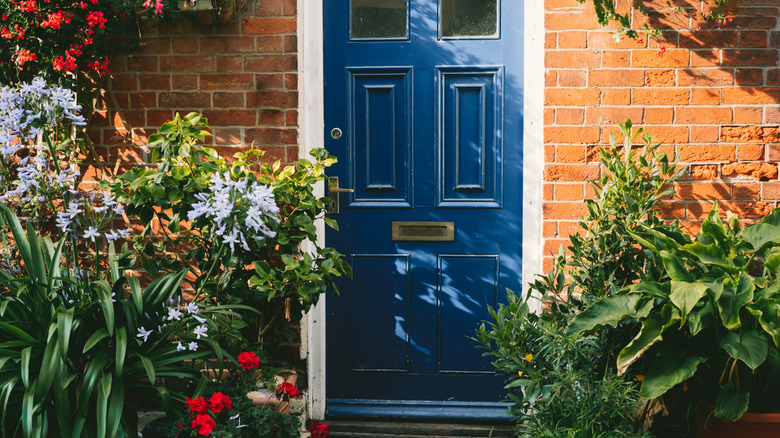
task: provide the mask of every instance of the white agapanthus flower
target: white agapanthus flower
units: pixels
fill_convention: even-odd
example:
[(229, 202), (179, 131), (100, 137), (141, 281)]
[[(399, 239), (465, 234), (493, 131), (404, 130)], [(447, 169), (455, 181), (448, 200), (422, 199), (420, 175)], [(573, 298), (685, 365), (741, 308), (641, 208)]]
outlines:
[(208, 219), (213, 223), (212, 234), (216, 241), (229, 246), (231, 252), (235, 253), (237, 245), (249, 252), (249, 241), (260, 243), (267, 237), (272, 238), (277, 234), (267, 226), (269, 221), (279, 222), (279, 209), (275, 201), (272, 189), (255, 181), (249, 182), (246, 178), (235, 182), (227, 171), (223, 174), (214, 174), (210, 180), (211, 184), (208, 192), (200, 193), (195, 196), (198, 201), (192, 205), (192, 209), (188, 213), (188, 219), (193, 220), (203, 217)]
[(168, 314), (167, 319), (170, 320), (181, 320), (182, 315), (181, 311), (175, 308), (169, 306), (168, 310)]
[(142, 338), (144, 343), (148, 341), (148, 336), (154, 332), (150, 330), (146, 330), (143, 326), (139, 328), (138, 327), (138, 332), (137, 337)]
[(194, 329), (193, 334), (197, 336), (198, 341), (201, 337), (208, 337), (207, 332), (207, 327), (204, 323)]

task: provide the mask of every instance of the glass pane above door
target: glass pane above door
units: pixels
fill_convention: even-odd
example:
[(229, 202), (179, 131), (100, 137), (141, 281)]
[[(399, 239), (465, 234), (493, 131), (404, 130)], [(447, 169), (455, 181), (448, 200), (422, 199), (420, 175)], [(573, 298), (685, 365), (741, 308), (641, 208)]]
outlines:
[(441, 0), (440, 9), (440, 25), (442, 38), (465, 37), (498, 37), (498, 0)]
[(351, 0), (351, 9), (350, 13), (351, 29), (350, 35), (351, 39), (408, 39), (408, 0)]

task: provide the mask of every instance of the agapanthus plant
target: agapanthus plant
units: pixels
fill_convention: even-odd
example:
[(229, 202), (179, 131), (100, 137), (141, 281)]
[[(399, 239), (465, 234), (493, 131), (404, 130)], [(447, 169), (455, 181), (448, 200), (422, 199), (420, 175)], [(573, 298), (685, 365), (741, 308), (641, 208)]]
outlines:
[(82, 107), (76, 103), (74, 92), (61, 87), (47, 84), (40, 76), (29, 83), (22, 83), (17, 86), (5, 86), (0, 89), (0, 165), (0, 199), (6, 201), (16, 196), (24, 202), (46, 204), (53, 209), (56, 201), (62, 200), (62, 193), (73, 189), (76, 177), (80, 175), (74, 159), (74, 146), (70, 138), (70, 126), (81, 126), (85, 124), (84, 118), (78, 114)]
[[(110, 193), (74, 191), (76, 176), (74, 143), (70, 141), (70, 126), (84, 123), (72, 92), (38, 80), (0, 89), (0, 170), (3, 174), (0, 196), (0, 237), (3, 241), (0, 257), (0, 362), (0, 436), (49, 436), (55, 431), (58, 436), (130, 436), (136, 418), (125, 408), (130, 405), (162, 408), (185, 398), (172, 387), (161, 391), (159, 377), (182, 388), (204, 379), (201, 372), (184, 362), (214, 355), (220, 368), (224, 354), (208, 335), (213, 311), (226, 318), (235, 317), (229, 310), (217, 307), (205, 308), (181, 301), (181, 284), (187, 273), (187, 269), (154, 278), (143, 289), (140, 279), (129, 272), (136, 264), (125, 243), (120, 253), (115, 249), (130, 231), (115, 227), (125, 208)], [(19, 202), (38, 202), (38, 215), (27, 212), (26, 228), (9, 205)], [(56, 217), (57, 227), (42, 221), (39, 217)]]

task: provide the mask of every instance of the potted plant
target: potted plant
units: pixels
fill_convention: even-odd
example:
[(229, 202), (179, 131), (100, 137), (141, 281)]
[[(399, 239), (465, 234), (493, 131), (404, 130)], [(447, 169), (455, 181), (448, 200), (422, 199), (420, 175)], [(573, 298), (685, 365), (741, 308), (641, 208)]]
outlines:
[[(641, 251), (662, 261), (663, 269), (659, 276), (650, 275), (616, 293), (599, 300), (578, 314), (567, 329), (567, 334), (576, 335), (593, 332), (601, 327), (616, 326), (623, 320), (636, 321), (642, 325), (635, 337), (623, 347), (617, 357), (616, 367), (620, 373), (633, 369), (646, 370), (639, 395), (647, 399), (661, 397), (677, 386), (692, 391), (712, 408), (711, 416), (723, 422), (706, 421), (709, 413), (701, 421), (701, 436), (713, 436), (710, 428), (739, 420), (747, 413), (771, 413), (780, 408), (780, 349), (780, 209), (776, 209), (757, 223), (743, 227), (738, 218), (730, 212), (723, 223), (716, 203), (694, 240), (677, 227), (650, 227), (638, 221), (630, 225), (631, 233), (641, 245)], [(772, 425), (770, 429), (751, 435), (741, 425), (739, 434), (732, 436), (780, 436), (780, 425)]]

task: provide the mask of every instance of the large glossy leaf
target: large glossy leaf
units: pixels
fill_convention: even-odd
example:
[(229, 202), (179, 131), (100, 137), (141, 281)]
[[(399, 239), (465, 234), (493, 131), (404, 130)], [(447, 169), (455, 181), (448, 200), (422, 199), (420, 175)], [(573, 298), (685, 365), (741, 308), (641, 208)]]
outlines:
[(727, 382), (720, 390), (717, 395), (714, 412), (715, 417), (725, 421), (735, 421), (741, 417), (747, 411), (749, 404), (749, 392), (745, 390), (740, 391), (736, 391), (735, 387), (733, 382)]
[(692, 274), (688, 270), (685, 265), (685, 259), (669, 251), (664, 250), (660, 252), (663, 264), (666, 271), (670, 278), (674, 281), (692, 282), (694, 279)]
[(643, 281), (629, 286), (629, 291), (632, 293), (645, 293), (660, 298), (668, 298), (670, 293), (670, 286), (669, 282), (661, 283), (650, 281)]
[(780, 226), (767, 223), (760, 223), (747, 226), (742, 232), (742, 235), (746, 243), (750, 244), (754, 251), (757, 251), (765, 245), (769, 243), (780, 243)]
[(604, 325), (616, 326), (622, 320), (628, 317), (639, 319), (645, 318), (650, 311), (652, 306), (651, 300), (645, 299), (640, 294), (616, 294), (605, 297), (593, 304), (575, 317), (569, 326), (566, 331), (566, 335), (576, 335), (584, 331), (591, 330)]
[(670, 301), (681, 311), (681, 317), (683, 321), (687, 318), (687, 316), (699, 300), (704, 296), (709, 288), (706, 284), (699, 282), (692, 282), (672, 280), (671, 283)]
[(718, 205), (716, 202), (709, 213), (707, 218), (703, 221), (701, 230), (697, 238), (697, 240), (707, 244), (717, 242), (724, 248), (727, 248), (729, 239), (724, 225), (720, 218)]
[(643, 381), (639, 394), (642, 397), (650, 399), (663, 395), (670, 389), (688, 379), (694, 375), (699, 364), (706, 362), (706, 357), (695, 355), (689, 355), (689, 350), (684, 348), (676, 349), (670, 348), (663, 351), (659, 357), (654, 361)]
[(726, 257), (726, 255), (720, 247), (716, 244), (703, 244), (700, 242), (695, 242), (688, 245), (681, 246), (680, 249), (693, 256), (703, 263), (709, 265), (715, 265), (730, 269), (736, 269), (732, 261)]
[(777, 301), (764, 298), (760, 298), (754, 303), (750, 304), (746, 307), (749, 312), (757, 318), (762, 329), (771, 336), (776, 347), (780, 347), (780, 305)]
[(724, 325), (728, 330), (735, 330), (742, 326), (739, 315), (742, 308), (753, 300), (753, 295), (754, 285), (751, 278), (748, 274), (742, 273), (736, 281), (729, 279), (724, 280), (722, 293), (717, 301), (718, 310)]
[(767, 359), (769, 342), (762, 330), (751, 330), (751, 331), (729, 332), (721, 341), (721, 346), (731, 357), (742, 361), (749, 367), (754, 370)]
[(712, 306), (708, 305), (702, 305), (694, 308), (688, 316), (687, 323), (691, 336), (695, 336), (703, 329), (715, 323)]
[(680, 319), (678, 310), (669, 305), (665, 305), (661, 312), (651, 315), (642, 321), (642, 326), (640, 331), (637, 335), (626, 347), (622, 349), (618, 356), (617, 361), (618, 374), (622, 375), (628, 367), (636, 361), (649, 348), (654, 344), (662, 339), (662, 335), (665, 330)]

